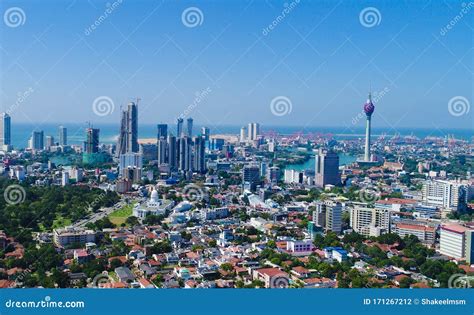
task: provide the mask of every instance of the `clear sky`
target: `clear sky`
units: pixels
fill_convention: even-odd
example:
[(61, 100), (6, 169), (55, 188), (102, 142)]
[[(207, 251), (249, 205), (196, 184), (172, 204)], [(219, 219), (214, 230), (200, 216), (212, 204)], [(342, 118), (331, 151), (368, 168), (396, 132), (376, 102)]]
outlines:
[[(14, 121), (119, 123), (119, 107), (140, 96), (140, 123), (173, 122), (178, 115), (192, 116), (197, 124), (243, 125), (251, 121), (269, 125), (308, 126), (344, 126), (363, 123), (359, 116), (369, 88), (378, 96), (372, 125), (382, 127), (474, 128), (473, 89), (473, 56), (474, 4), (455, 1), (289, 1), (151, 1), (139, 0), (107, 1), (65, 0), (19, 1), (1, 0), (0, 8), (3, 19), (0, 28), (1, 107), (3, 111), (9, 110)], [(104, 95), (113, 101), (113, 108), (105, 101), (105, 113), (93, 107), (94, 99)], [(271, 107), (272, 99), (283, 95), (283, 113)], [(12, 7), (21, 9), (19, 20), (9, 20)], [(191, 7), (199, 8), (183, 21), (183, 12)], [(195, 92), (201, 93), (198, 103)], [(362, 14), (368, 7), (368, 16)]]

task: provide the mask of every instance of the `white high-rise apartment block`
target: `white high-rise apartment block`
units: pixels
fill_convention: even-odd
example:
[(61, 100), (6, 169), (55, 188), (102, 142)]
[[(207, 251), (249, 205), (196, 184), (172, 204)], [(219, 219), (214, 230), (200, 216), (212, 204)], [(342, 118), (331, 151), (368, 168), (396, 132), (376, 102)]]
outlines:
[(441, 226), (440, 231), (440, 253), (447, 256), (458, 259), (466, 259), (469, 264), (473, 262), (474, 250), (474, 228), (471, 226), (465, 226), (457, 224), (447, 224)]
[(248, 140), (254, 141), (252, 140), (257, 140), (258, 136), (260, 133), (260, 127), (258, 123), (249, 123), (248, 126)]
[(457, 181), (435, 180), (429, 180), (423, 183), (422, 196), (423, 203), (429, 206), (435, 206), (447, 211), (454, 211), (463, 210), (467, 202), (467, 186)]
[(351, 210), (350, 217), (350, 225), (354, 230), (356, 232), (365, 236), (378, 236), (386, 232), (389, 232), (390, 224), (390, 211), (386, 209), (378, 208), (369, 208), (356, 206)]

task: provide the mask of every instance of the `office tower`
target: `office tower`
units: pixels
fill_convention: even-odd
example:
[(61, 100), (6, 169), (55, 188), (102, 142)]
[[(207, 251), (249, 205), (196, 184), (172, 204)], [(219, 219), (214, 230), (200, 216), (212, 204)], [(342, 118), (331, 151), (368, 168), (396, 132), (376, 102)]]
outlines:
[(158, 165), (166, 164), (168, 162), (167, 157), (167, 147), (168, 147), (166, 138), (162, 137), (160, 137), (157, 141), (157, 155)]
[(260, 127), (258, 123), (249, 123), (248, 126), (248, 140), (257, 140), (258, 136), (260, 133)]
[(205, 161), (205, 138), (204, 136), (194, 137), (194, 165), (193, 169), (197, 172), (200, 173), (204, 173), (206, 168)]
[(177, 160), (177, 152), (176, 137), (172, 135), (169, 135), (167, 140), (168, 154), (168, 162), (172, 171), (177, 170), (178, 163)]
[(428, 180), (423, 183), (422, 192), (422, 200), (425, 205), (438, 207), (447, 212), (456, 211), (461, 211), (465, 209), (467, 204), (467, 187), (463, 183), (455, 181), (437, 180)]
[(202, 127), (201, 129), (201, 133), (202, 135), (205, 139), (205, 141), (209, 141), (210, 133), (210, 129), (207, 127)]
[[(129, 171), (132, 170), (141, 170), (143, 166), (143, 161), (142, 154), (138, 153), (128, 152), (129, 153), (122, 154), (120, 155), (119, 168), (119, 173), (121, 177), (125, 177), (127, 176)], [(129, 178), (128, 176), (127, 178), (136, 180), (136, 176), (132, 176)]]
[(260, 168), (256, 165), (245, 165), (242, 170), (242, 176), (244, 189), (247, 189), (251, 191), (255, 191), (256, 187), (260, 184)]
[(130, 102), (128, 105), (126, 110), (122, 111), (120, 128), (118, 141), (117, 146), (116, 155), (119, 156), (128, 152), (139, 152), (138, 139), (138, 106), (134, 102)]
[(158, 124), (157, 127), (158, 130), (157, 135), (157, 139), (164, 138), (165, 140), (168, 136), (168, 125), (166, 124)]
[(388, 233), (390, 228), (390, 210), (383, 208), (368, 208), (359, 206), (355, 206), (351, 211), (350, 216), (350, 225), (354, 230), (356, 232), (365, 236), (379, 236), (384, 233)]
[(188, 118), (187, 121), (187, 136), (191, 139), (192, 139), (193, 131), (193, 120), (192, 118)]
[(242, 143), (246, 141), (246, 135), (247, 129), (244, 127), (242, 127), (240, 131), (240, 139), (239, 139), (241, 143)]
[(192, 171), (192, 148), (191, 139), (185, 136), (178, 139), (178, 170), (183, 172), (188, 171)]
[(54, 141), (54, 137), (52, 136), (46, 136), (46, 148), (47, 150), (51, 148), (51, 147), (55, 145)]
[(99, 129), (91, 128), (87, 128), (86, 131), (86, 140), (84, 144), (85, 146), (85, 152), (89, 154), (94, 153), (98, 153), (99, 151)]
[(312, 221), (318, 226), (324, 228), (326, 227), (326, 205), (324, 202), (320, 201), (316, 203), (315, 211), (314, 209), (313, 213), (313, 217)]
[(33, 150), (43, 150), (44, 148), (44, 132), (42, 131), (34, 131), (30, 140), (30, 148)]
[(183, 120), (182, 118), (178, 118), (177, 121), (177, 135), (176, 133), (177, 138), (181, 138), (183, 134)]
[(63, 171), (62, 174), (61, 185), (64, 186), (68, 185), (69, 183), (69, 173), (65, 171)]
[(138, 106), (134, 102), (130, 102), (128, 105), (128, 125), (127, 123), (128, 139), (127, 152), (135, 152), (135, 153), (139, 151), (138, 140)]
[(266, 175), (268, 182), (270, 182), (272, 184), (277, 184), (281, 174), (280, 172), (280, 168), (275, 166), (272, 166), (266, 170)]
[(370, 92), (367, 101), (364, 106), (364, 111), (366, 115), (366, 132), (365, 145), (364, 162), (370, 162), (370, 155), (371, 139), (370, 141), (371, 135), (371, 117), (374, 111), (375, 107), (372, 102), (371, 96)]
[(62, 146), (66, 146), (67, 144), (67, 128), (63, 126), (60, 126), (59, 129), (59, 145)]
[(327, 151), (320, 149), (318, 154), (315, 157), (315, 181), (317, 186), (322, 187), (326, 185), (340, 185), (339, 163), (339, 159), (338, 154), (331, 150)]
[(3, 113), (1, 114), (0, 127), (0, 149), (4, 149), (6, 147), (8, 151), (8, 146), (11, 146), (11, 118), (7, 113)]
[(339, 234), (342, 229), (342, 204), (331, 200), (327, 200), (323, 201), (318, 201), (316, 204), (316, 208), (313, 213), (313, 222), (318, 226), (324, 227), (326, 231), (331, 231)]

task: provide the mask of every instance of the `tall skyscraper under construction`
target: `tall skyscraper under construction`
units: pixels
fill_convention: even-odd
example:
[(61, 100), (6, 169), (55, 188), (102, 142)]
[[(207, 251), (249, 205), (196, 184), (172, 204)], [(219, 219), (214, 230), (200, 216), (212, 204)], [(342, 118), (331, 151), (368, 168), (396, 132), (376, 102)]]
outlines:
[(118, 141), (117, 146), (117, 156), (127, 153), (132, 152), (139, 152), (138, 139), (138, 107), (136, 103), (130, 102), (128, 105), (126, 110), (122, 111), (120, 132)]

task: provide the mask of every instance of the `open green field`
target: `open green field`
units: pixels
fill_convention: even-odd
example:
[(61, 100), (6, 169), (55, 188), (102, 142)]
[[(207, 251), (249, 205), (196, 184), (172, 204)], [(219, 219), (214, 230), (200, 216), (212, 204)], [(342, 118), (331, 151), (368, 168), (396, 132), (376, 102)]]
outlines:
[(129, 204), (111, 213), (108, 217), (112, 223), (113, 223), (119, 226), (123, 223), (125, 223), (126, 219), (132, 215), (133, 211), (134, 204)]

